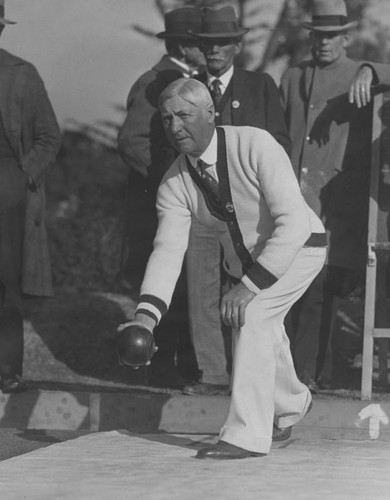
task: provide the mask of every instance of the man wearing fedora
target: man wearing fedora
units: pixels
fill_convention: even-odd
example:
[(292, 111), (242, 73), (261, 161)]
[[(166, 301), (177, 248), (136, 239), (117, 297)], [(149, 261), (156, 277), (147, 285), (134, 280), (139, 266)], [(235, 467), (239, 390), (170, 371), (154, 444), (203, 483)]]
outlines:
[[(203, 9), (201, 31), (193, 34), (200, 42), (200, 47), (206, 59), (207, 72), (196, 77), (210, 89), (216, 111), (216, 125), (251, 126), (268, 130), (289, 154), (291, 145), (277, 87), (270, 75), (244, 70), (234, 65), (235, 57), (241, 52), (243, 35), (249, 30), (241, 28), (233, 7), (225, 6), (218, 9)], [(190, 290), (189, 299), (189, 314), (190, 329), (199, 368), (202, 374), (200, 383), (186, 386), (182, 392), (189, 395), (206, 395), (223, 394), (228, 392), (231, 353), (230, 330), (220, 323), (219, 305), (221, 298), (221, 290), (225, 287), (226, 275), (221, 264), (221, 246), (214, 234), (194, 220), (191, 229), (190, 242), (187, 254), (187, 270)]]
[(336, 307), (338, 298), (348, 296), (363, 281), (366, 260), (372, 114), (371, 95), (379, 90), (379, 84), (390, 85), (390, 65), (351, 61), (345, 54), (350, 40), (350, 31), (357, 23), (348, 21), (346, 6), (343, 0), (316, 0), (313, 5), (312, 21), (302, 23), (310, 32), (313, 58), (287, 70), (282, 79), (280, 89), (292, 143), (291, 159), (305, 199), (309, 205), (322, 219), (327, 230), (329, 242), (327, 265), (302, 298), (293, 308), (286, 324), (292, 343), (293, 356), (298, 376), (315, 392), (319, 385), (327, 383), (331, 380), (331, 368), (326, 351), (330, 349), (331, 319)]
[[(22, 293), (41, 296), (51, 295), (52, 291), (50, 263), (44, 219), (45, 215), (45, 203), (44, 182), (55, 160), (60, 144), (60, 133), (56, 119), (42, 80), (33, 65), (5, 51), (0, 48), (0, 263), (0, 386), (3, 393), (21, 392), (27, 388), (22, 378), (24, 339), (23, 326)], [(4, 17), (4, 1), (0, 1), (0, 34), (6, 25), (15, 24)]]
[[(199, 42), (188, 32), (198, 32), (201, 27), (201, 9), (185, 7), (170, 11), (164, 16), (165, 30), (156, 36), (165, 41), (166, 53), (156, 65), (139, 77), (130, 90), (127, 101), (127, 115), (118, 135), (118, 151), (129, 168), (128, 198), (127, 202), (123, 270), (124, 277), (137, 290), (142, 280), (148, 258), (152, 250), (152, 245), (157, 226), (156, 201), (157, 188), (165, 172), (176, 157), (176, 153), (166, 138), (158, 109), (158, 99), (161, 92), (168, 84), (179, 78), (193, 76), (204, 66), (204, 58), (199, 49)], [(179, 374), (176, 369), (175, 357), (178, 346), (183, 352), (176, 357), (183, 368), (182, 374), (191, 380), (198, 375), (190, 339), (182, 330), (187, 321), (186, 305), (184, 277), (179, 281), (179, 287), (174, 296), (173, 307), (170, 313), (157, 330), (156, 339), (159, 349), (149, 370), (149, 382), (154, 385), (177, 387), (183, 387), (186, 382)]]

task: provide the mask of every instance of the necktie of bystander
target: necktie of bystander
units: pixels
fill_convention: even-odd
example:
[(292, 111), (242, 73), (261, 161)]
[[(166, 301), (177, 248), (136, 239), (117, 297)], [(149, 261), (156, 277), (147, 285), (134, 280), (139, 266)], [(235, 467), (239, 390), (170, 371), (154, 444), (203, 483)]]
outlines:
[(215, 108), (217, 106), (222, 96), (221, 86), (222, 84), (220, 80), (216, 79), (211, 82), (210, 89), (210, 93), (212, 97), (214, 104)]

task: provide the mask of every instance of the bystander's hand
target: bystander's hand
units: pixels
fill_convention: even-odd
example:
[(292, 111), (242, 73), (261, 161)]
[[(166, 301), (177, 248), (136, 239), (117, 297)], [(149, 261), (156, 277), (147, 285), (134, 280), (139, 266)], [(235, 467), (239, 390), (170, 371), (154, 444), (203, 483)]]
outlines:
[(371, 87), (373, 83), (374, 76), (373, 69), (367, 65), (362, 65), (359, 69), (352, 82), (350, 86), (349, 93), (349, 101), (352, 105), (354, 103), (359, 108), (366, 106), (371, 100)]
[(222, 321), (226, 324), (237, 330), (245, 324), (245, 311), (247, 306), (255, 296), (255, 293), (251, 292), (244, 284), (240, 283), (233, 287), (230, 291), (226, 293), (222, 299), (220, 308), (221, 312)]

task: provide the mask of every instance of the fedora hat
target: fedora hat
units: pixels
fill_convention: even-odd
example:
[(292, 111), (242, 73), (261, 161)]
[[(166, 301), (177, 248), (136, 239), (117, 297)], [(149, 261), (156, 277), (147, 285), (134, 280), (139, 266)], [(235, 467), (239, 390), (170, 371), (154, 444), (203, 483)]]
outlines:
[(4, 0), (0, 0), (0, 25), (17, 24), (14, 22), (4, 18)]
[(201, 30), (201, 18), (202, 14), (200, 9), (192, 7), (183, 7), (171, 11), (165, 14), (164, 18), (165, 26), (165, 31), (159, 33), (155, 36), (162, 39), (170, 39), (174, 38), (183, 39), (195, 39), (189, 32), (190, 31), (195, 33)]
[(310, 30), (315, 31), (329, 32), (346, 31), (354, 27), (359, 23), (355, 22), (348, 22), (346, 5), (344, 0), (315, 0), (314, 2), (312, 14), (312, 22), (302, 22), (302, 26)]
[(250, 30), (242, 28), (239, 25), (238, 19), (232, 6), (226, 6), (219, 9), (214, 9), (206, 8), (203, 10), (202, 21), (202, 26), (199, 33), (192, 33), (199, 38), (229, 38), (240, 37)]

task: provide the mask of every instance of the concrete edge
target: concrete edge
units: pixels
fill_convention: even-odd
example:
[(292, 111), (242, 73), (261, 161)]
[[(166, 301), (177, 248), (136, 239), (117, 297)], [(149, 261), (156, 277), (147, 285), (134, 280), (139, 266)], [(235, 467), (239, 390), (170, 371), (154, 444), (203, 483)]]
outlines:
[[(77, 392), (37, 390), (19, 394), (0, 395), (0, 427), (14, 427), (28, 429), (73, 430), (105, 431), (120, 429), (141, 433), (153, 433), (158, 432), (192, 434), (217, 434), (227, 414), (229, 398), (220, 396), (208, 397), (195, 397), (180, 395), (159, 394), (147, 392), (124, 393), (108, 392)], [(294, 429), (294, 435), (298, 436), (303, 434), (310, 437), (333, 439), (377, 439), (390, 441), (390, 401), (370, 401), (319, 399), (314, 398), (313, 410)]]

